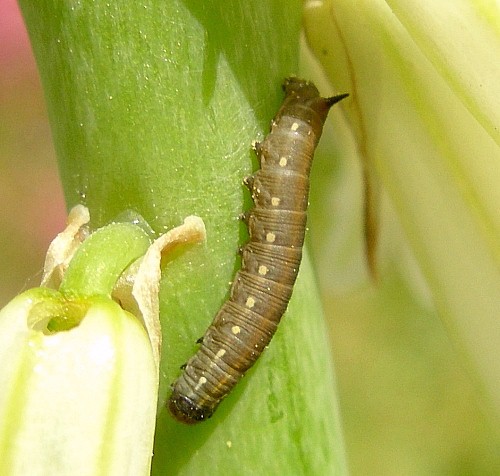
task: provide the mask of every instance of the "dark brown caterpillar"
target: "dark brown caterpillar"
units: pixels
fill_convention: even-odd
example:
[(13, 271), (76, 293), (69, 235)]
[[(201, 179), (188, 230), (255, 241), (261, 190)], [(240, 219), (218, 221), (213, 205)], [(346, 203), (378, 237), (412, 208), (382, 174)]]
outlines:
[(168, 404), (171, 413), (180, 422), (192, 424), (209, 418), (221, 402), (254, 363), (269, 343), (289, 302), (301, 259), (305, 232), (309, 185), (309, 174), (314, 152), (321, 135), (324, 123), (331, 106), (348, 95), (344, 94), (328, 98), (321, 98), (317, 89), (312, 83), (295, 78), (287, 78), (283, 87), (286, 94), (283, 104), (272, 122), (271, 131), (262, 143), (253, 145), (262, 166), (254, 175), (244, 180), (251, 192), (255, 207), (244, 216), (248, 224), (250, 239), (242, 251), (242, 268), (235, 276), (229, 300), (223, 305), (201, 340), (201, 347), (185, 366), (182, 374), (173, 385), (173, 391)]

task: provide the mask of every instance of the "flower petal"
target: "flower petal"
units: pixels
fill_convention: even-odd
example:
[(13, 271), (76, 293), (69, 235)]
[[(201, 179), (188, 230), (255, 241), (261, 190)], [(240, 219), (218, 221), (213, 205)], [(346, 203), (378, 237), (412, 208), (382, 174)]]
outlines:
[(28, 311), (45, 299), (56, 299), (57, 292), (40, 288), (29, 291), (17, 297), (0, 312), (0, 386), (0, 434), (1, 474), (18, 475), (66, 474), (147, 475), (149, 471), (155, 423), (157, 382), (155, 368), (148, 336), (136, 318), (121, 309), (118, 304), (106, 299), (95, 299), (79, 325), (70, 330), (48, 335), (30, 328), (27, 323)]
[(308, 40), (325, 69), (330, 80), (340, 90), (350, 92), (352, 97), (343, 104), (354, 130), (359, 148), (368, 167), (375, 171), (390, 199), (433, 296), (434, 302), (459, 348), (466, 350), (492, 399), (500, 413), (500, 362), (498, 358), (500, 343), (500, 298), (500, 190), (499, 103), (500, 91), (498, 9), (489, 11), (479, 8), (480, 3), (462, 0), (449, 5), (443, 2), (389, 1), (337, 1), (309, 2), (306, 14), (306, 32)]

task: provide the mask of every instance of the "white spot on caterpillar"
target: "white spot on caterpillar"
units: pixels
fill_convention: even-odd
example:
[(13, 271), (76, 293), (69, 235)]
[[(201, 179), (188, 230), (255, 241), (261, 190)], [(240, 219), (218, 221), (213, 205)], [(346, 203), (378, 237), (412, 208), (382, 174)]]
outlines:
[(274, 206), (278, 206), (280, 204), (280, 200), (282, 200), (278, 197), (272, 197), (271, 200), (271, 204)]
[(299, 127), (299, 124), (296, 122), (294, 122), (291, 127), (290, 130), (293, 131), (297, 131)]
[(258, 274), (264, 276), (268, 273), (269, 269), (264, 265), (260, 265), (258, 269)]
[(195, 390), (197, 390), (207, 382), (207, 379), (203, 376), (201, 377), (200, 377), (196, 386), (195, 385)]
[(224, 349), (220, 349), (215, 355), (214, 359), (210, 362), (210, 368), (213, 368), (217, 366), (221, 358), (226, 352), (226, 350)]
[(234, 335), (238, 335), (241, 331), (241, 328), (238, 326), (236, 325), (232, 327), (231, 330)]
[(214, 359), (210, 362), (210, 368), (213, 369), (213, 368), (218, 366), (219, 365), (219, 361), (224, 354), (226, 353), (225, 349), (219, 349), (215, 355)]
[(287, 163), (287, 158), (285, 157), (281, 157), (279, 161), (279, 165), (282, 167), (286, 167)]
[(276, 237), (276, 235), (274, 233), (270, 232), (266, 234), (266, 241), (270, 243), (273, 243), (275, 241)]
[(250, 309), (254, 307), (256, 300), (255, 302), (255, 298), (251, 297), (248, 297), (245, 303), (246, 307)]

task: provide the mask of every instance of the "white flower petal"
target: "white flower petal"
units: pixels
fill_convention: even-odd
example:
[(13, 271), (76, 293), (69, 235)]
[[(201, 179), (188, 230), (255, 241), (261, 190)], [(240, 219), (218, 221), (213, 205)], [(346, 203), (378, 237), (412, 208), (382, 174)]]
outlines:
[(307, 39), (337, 90), (351, 93), (350, 98), (342, 103), (352, 125), (366, 167), (373, 169), (389, 196), (432, 294), (435, 304), (457, 344), (470, 356), (490, 396), (500, 412), (500, 361), (497, 356), (500, 345), (500, 191), (499, 103), (500, 99), (500, 43), (498, 6), (488, 11), (480, 8), (481, 3), (462, 0), (452, 3), (423, 1), (337, 1), (308, 2), (305, 19)]
[(149, 340), (139, 321), (110, 300), (97, 300), (91, 304), (81, 323), (70, 330), (48, 335), (27, 327), (27, 316), (33, 305), (46, 298), (57, 299), (57, 292), (38, 288), (17, 297), (0, 312), (0, 386), (0, 473), (12, 476), (69, 474), (74, 475), (149, 475), (156, 414), (157, 377)]

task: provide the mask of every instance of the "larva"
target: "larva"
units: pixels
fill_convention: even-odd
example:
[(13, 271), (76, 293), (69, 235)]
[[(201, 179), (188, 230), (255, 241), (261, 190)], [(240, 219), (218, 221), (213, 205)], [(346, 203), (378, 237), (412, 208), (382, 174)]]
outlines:
[(315, 149), (322, 133), (323, 126), (330, 108), (348, 94), (323, 99), (313, 83), (295, 78), (287, 78), (284, 83), (285, 99), (272, 123), (270, 132), (263, 141), (254, 145), (261, 167), (254, 175), (246, 178), (245, 182), (251, 192), (255, 207), (245, 214), (250, 239), (242, 251), (242, 269), (236, 273), (229, 298), (217, 314), (200, 342), (200, 348), (186, 364), (182, 374), (172, 386), (172, 393), (168, 405), (171, 413), (180, 422), (191, 424), (209, 419), (219, 404), (255, 362), (272, 338), (290, 299), (300, 264), (305, 233), (309, 186), (309, 174)]

